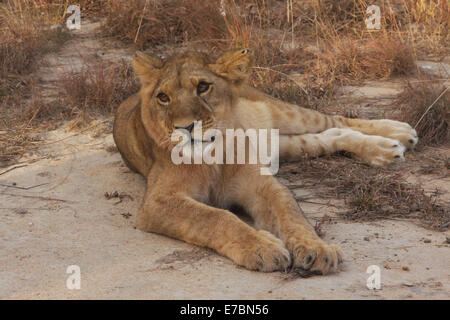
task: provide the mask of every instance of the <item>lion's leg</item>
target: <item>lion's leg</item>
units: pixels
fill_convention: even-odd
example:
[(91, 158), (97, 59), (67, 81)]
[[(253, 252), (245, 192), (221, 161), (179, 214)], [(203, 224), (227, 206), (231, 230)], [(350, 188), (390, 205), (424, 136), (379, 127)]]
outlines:
[(262, 108), (261, 102), (251, 102), (247, 101), (241, 104), (245, 109), (252, 110), (252, 114), (258, 114), (245, 124), (247, 128), (275, 128), (280, 130), (280, 134), (293, 135), (301, 135), (322, 132), (331, 128), (348, 128), (369, 135), (375, 135), (398, 140), (407, 148), (412, 148), (417, 144), (418, 140), (416, 131), (407, 123), (387, 119), (377, 120), (353, 119), (335, 115), (327, 115), (317, 111), (286, 103), (274, 99), (269, 103), (264, 103)]
[[(336, 246), (325, 243), (316, 233), (314, 229), (309, 223), (303, 215), (301, 210), (288, 188), (279, 183), (273, 176), (267, 176), (259, 175), (259, 170), (255, 170), (244, 167), (238, 173), (239, 177), (234, 180), (234, 184), (230, 189), (235, 201), (244, 208), (254, 219), (256, 223), (256, 227), (270, 232), (282, 239), (293, 258), (293, 266), (302, 268), (306, 270), (319, 271), (324, 274), (336, 270), (338, 263), (342, 261), (342, 251)], [(248, 181), (253, 181), (249, 185)]]
[[(252, 270), (267, 271), (284, 270), (290, 266), (290, 255), (280, 240), (266, 231), (259, 231), (249, 226), (229, 211), (207, 205), (195, 200), (186, 193), (176, 192), (170, 188), (158, 184), (152, 186), (152, 191), (147, 192), (141, 211), (138, 217), (137, 225), (140, 230), (162, 234), (194, 244), (211, 248), (231, 259), (236, 263)], [(182, 180), (174, 185), (183, 185)]]
[[(324, 114), (314, 110), (287, 103), (269, 97), (265, 97), (270, 101), (251, 101), (244, 99), (239, 100), (239, 105), (237, 117), (243, 122), (244, 129), (253, 128), (274, 128), (280, 130), (280, 134), (299, 135), (322, 132), (330, 128), (339, 127), (341, 122), (340, 118)], [(242, 111), (242, 115), (238, 114)]]
[(358, 159), (375, 166), (383, 166), (396, 161), (400, 161), (404, 160), (405, 147), (397, 140), (386, 138), (380, 136), (366, 135), (358, 131), (350, 129), (332, 128), (318, 134), (306, 134), (302, 135), (280, 136), (280, 159), (290, 161), (299, 159), (303, 156), (317, 156), (334, 153), (340, 151), (346, 151), (351, 153)]

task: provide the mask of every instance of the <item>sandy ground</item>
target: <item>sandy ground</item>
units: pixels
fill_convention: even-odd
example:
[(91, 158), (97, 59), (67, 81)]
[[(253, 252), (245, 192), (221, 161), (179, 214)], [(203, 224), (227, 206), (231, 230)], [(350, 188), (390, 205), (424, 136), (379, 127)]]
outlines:
[[(144, 191), (144, 179), (126, 169), (114, 147), (112, 136), (103, 132), (110, 130), (102, 121), (85, 132), (73, 132), (62, 128), (48, 134), (45, 143), (37, 153), (22, 161), (23, 166), (0, 175), (0, 298), (51, 299), (69, 298), (136, 299), (336, 299), (408, 298), (445, 299), (450, 298), (450, 250), (445, 241), (450, 232), (433, 232), (406, 221), (383, 221), (360, 223), (337, 220), (324, 226), (325, 240), (342, 246), (346, 259), (341, 271), (336, 274), (306, 278), (293, 278), (290, 274), (252, 272), (236, 266), (229, 260), (209, 250), (197, 247), (159, 235), (144, 233), (134, 228), (136, 217)], [(302, 207), (311, 221), (326, 214), (333, 216), (333, 210), (329, 206), (304, 203)], [(69, 290), (65, 284), (69, 276), (66, 272), (69, 265), (78, 265), (81, 271), (81, 290)], [(366, 270), (372, 264), (381, 268), (381, 290), (369, 290), (366, 285), (368, 275)], [(104, 194), (116, 192), (123, 197), (109, 199)]]
[[(109, 118), (83, 131), (73, 131), (63, 128), (47, 133), (37, 152), (22, 159), (16, 166), (0, 169), (0, 299), (132, 299), (391, 299), (450, 299), (450, 245), (445, 241), (450, 232), (432, 232), (408, 221), (387, 220), (363, 223), (349, 222), (337, 218), (323, 226), (325, 240), (339, 245), (344, 250), (345, 262), (338, 274), (297, 279), (290, 274), (252, 272), (236, 266), (229, 260), (211, 251), (158, 235), (141, 232), (134, 227), (144, 190), (144, 179), (126, 169), (115, 149), (111, 134), (111, 122)], [(128, 49), (108, 47), (96, 40), (93, 35), (99, 23), (87, 23), (59, 53), (47, 56), (48, 66), (40, 70), (43, 81), (41, 89), (50, 99), (55, 93), (53, 85), (65, 71), (80, 69), (85, 59), (130, 59), (132, 53)], [(380, 106), (399, 92), (401, 86), (397, 82), (368, 83), (362, 88), (344, 87), (340, 101), (363, 116), (380, 117)], [(326, 205), (299, 203), (312, 223), (325, 215), (336, 217), (336, 209)], [(381, 274), (381, 290), (369, 290), (366, 285), (369, 274), (365, 272), (370, 265), (380, 266)], [(81, 289), (69, 290), (65, 284), (70, 275), (66, 272), (70, 265), (79, 265), (81, 273)], [(448, 196), (450, 189), (450, 180), (439, 180), (439, 185)], [(121, 196), (111, 198), (104, 195), (115, 192)], [(306, 190), (295, 190), (298, 195), (307, 194)], [(282, 183), (289, 183), (281, 177)]]

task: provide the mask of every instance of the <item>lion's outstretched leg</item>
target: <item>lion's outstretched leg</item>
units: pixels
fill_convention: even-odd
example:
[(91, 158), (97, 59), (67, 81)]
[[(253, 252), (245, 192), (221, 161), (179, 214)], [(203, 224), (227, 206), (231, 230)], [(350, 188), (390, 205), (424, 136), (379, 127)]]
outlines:
[[(194, 244), (211, 248), (223, 255), (228, 257), (238, 264), (252, 270), (265, 271), (285, 270), (291, 265), (290, 256), (282, 241), (266, 231), (258, 231), (245, 223), (229, 211), (207, 205), (192, 198), (188, 193), (176, 190), (163, 183), (155, 183), (146, 195), (143, 206), (139, 215), (137, 225), (140, 230), (162, 234)], [(166, 176), (164, 181), (169, 181), (176, 186), (182, 186), (184, 181), (175, 181)]]
[(322, 132), (331, 128), (348, 128), (369, 135), (374, 135), (392, 139), (399, 140), (407, 149), (411, 149), (417, 144), (418, 140), (416, 131), (408, 124), (403, 122), (385, 119), (377, 120), (353, 119), (335, 115), (327, 115), (314, 110), (283, 102), (270, 97), (264, 96), (266, 100), (258, 100), (252, 101), (248, 99), (241, 99), (239, 103), (241, 112), (246, 113), (250, 111), (251, 117), (243, 124), (247, 128), (275, 128), (280, 130), (280, 134), (291, 135), (301, 135)]
[[(336, 270), (338, 265), (342, 260), (342, 251), (336, 246), (325, 243), (316, 233), (314, 229), (309, 223), (303, 215), (301, 210), (288, 188), (279, 183), (273, 176), (265, 176), (259, 175), (259, 170), (254, 170), (248, 167), (243, 167), (234, 180), (233, 185), (230, 189), (234, 191), (233, 198), (238, 204), (244, 207), (247, 212), (253, 217), (256, 223), (256, 227), (270, 232), (282, 239), (291, 254), (293, 262), (293, 266), (312, 271), (319, 271), (323, 274)], [(251, 185), (247, 181), (252, 181)]]
[(297, 160), (306, 155), (311, 156), (317, 156), (334, 153), (340, 151), (346, 151), (352, 153), (357, 159), (375, 166), (383, 166), (391, 163), (395, 161), (404, 161), (404, 156), (405, 148), (398, 140), (372, 135), (367, 135), (355, 130), (349, 129), (333, 128), (317, 134), (292, 135), (288, 136), (280, 136), (280, 159), (290, 161)]

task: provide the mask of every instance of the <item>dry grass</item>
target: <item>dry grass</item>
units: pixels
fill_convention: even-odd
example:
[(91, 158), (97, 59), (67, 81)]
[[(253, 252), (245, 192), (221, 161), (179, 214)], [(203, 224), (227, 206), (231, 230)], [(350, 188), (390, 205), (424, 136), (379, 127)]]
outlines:
[(439, 53), (448, 52), (450, 10), (448, 0), (376, 0), (372, 1), (356, 0), (343, 0), (339, 1), (329, 0), (307, 0), (294, 3), (293, 14), (297, 22), (294, 30), (323, 38), (332, 38), (339, 34), (346, 34), (361, 37), (368, 33), (365, 27), (366, 8), (370, 5), (376, 5), (380, 6), (382, 30), (377, 32), (395, 33), (414, 44), (418, 51), (422, 50), (426, 53)]
[(76, 72), (74, 71), (67, 73), (61, 81), (59, 91), (59, 99), (50, 98), (42, 96), (39, 92), (33, 91), (27, 104), (20, 116), (25, 129), (43, 125), (48, 129), (48, 126), (52, 124), (58, 124), (65, 120), (88, 121), (100, 116), (109, 116), (114, 114), (122, 101), (126, 98), (138, 91), (138, 83), (132, 71), (131, 65), (127, 62), (123, 60), (116, 63), (101, 61), (89, 63), (81, 70)]
[(67, 6), (64, 2), (54, 4), (50, 1), (36, 1), (26, 0), (12, 1), (8, 0), (0, 4), (0, 30), (2, 34), (0, 45), (0, 113), (5, 117), (4, 110), (9, 105), (20, 105), (21, 98), (29, 98), (35, 80), (27, 75), (35, 71), (41, 57), (46, 53), (56, 50), (71, 36), (61, 28), (50, 28), (59, 24), (64, 17)]
[[(130, 0), (106, 0), (96, 1), (82, 0), (81, 5), (86, 12), (105, 15), (104, 33), (134, 44), (141, 49), (154, 48), (158, 45), (173, 45), (189, 43), (193, 46), (200, 43), (203, 49), (214, 52), (236, 47), (246, 46), (255, 49), (257, 68), (252, 83), (277, 96), (315, 108), (333, 95), (336, 87), (344, 83), (369, 79), (382, 79), (395, 75), (415, 72), (414, 62), (417, 47), (424, 48), (427, 44), (435, 49), (438, 44), (448, 44), (448, 6), (446, 1), (376, 1), (372, 3), (380, 5), (382, 14), (382, 30), (378, 32), (367, 32), (364, 22), (368, 2), (363, 0), (323, 1), (312, 0), (292, 2), (292, 10), (286, 10), (286, 4), (275, 1), (270, 2), (257, 0), (247, 1), (224, 0), (220, 1)], [(33, 49), (38, 47), (27, 41), (31, 47), (24, 47), (24, 57), (17, 55), (17, 62), (8, 65), (27, 66), (28, 57), (33, 57)], [(46, 3), (42, 1), (22, 0), (17, 3)], [(275, 90), (271, 84), (281, 83)]]
[(404, 90), (395, 103), (402, 106), (401, 114), (403, 115), (401, 120), (412, 124), (415, 128), (420, 138), (419, 144), (424, 145), (437, 145), (450, 143), (450, 90), (444, 86), (436, 82), (423, 80), (414, 82), (408, 81), (405, 86)]
[(409, 0), (404, 2), (406, 3), (404, 11), (409, 23), (409, 27), (408, 34), (415, 42), (418, 51), (424, 54), (449, 54), (450, 32), (450, 3), (446, 0), (431, 1), (423, 0)]
[[(123, 98), (130, 94), (133, 80), (129, 66), (123, 63), (109, 67), (105, 65), (91, 65), (79, 74), (68, 74), (66, 81), (61, 82), (61, 94), (59, 99), (49, 99), (38, 92), (37, 80), (32, 73), (41, 65), (42, 55), (57, 50), (71, 36), (62, 28), (56, 27), (64, 21), (69, 1), (54, 1), (26, 0), (0, 2), (0, 28), (2, 32), (2, 39), (0, 45), (0, 166), (7, 165), (27, 152), (37, 138), (37, 128), (48, 130), (56, 127), (61, 121), (80, 118), (85, 119), (90, 118), (85, 111), (100, 113), (113, 112)], [(91, 6), (92, 2), (84, 0), (81, 5)]]
[[(0, 166), (8, 164), (10, 160), (24, 153), (26, 145), (34, 140), (33, 131), (29, 124), (33, 115), (41, 108), (37, 97), (32, 98), (35, 85), (37, 80), (32, 76), (44, 54), (56, 50), (70, 37), (63, 29), (50, 27), (58, 24), (64, 19), (67, 2), (59, 1), (6, 0), (0, 3), (0, 29), (2, 36), (0, 44)], [(31, 103), (26, 102), (29, 98)]]
[[(139, 48), (162, 51), (172, 46), (185, 46), (189, 49), (199, 49), (214, 53), (237, 47), (248, 47), (253, 49), (256, 56), (256, 66), (254, 76), (250, 79), (254, 85), (279, 98), (315, 109), (321, 109), (330, 102), (338, 86), (373, 79), (385, 79), (393, 76), (413, 74), (417, 71), (415, 64), (417, 55), (445, 52), (448, 48), (449, 37), (448, 33), (449, 9), (446, 1), (379, 0), (370, 2), (362, 0), (344, 0), (340, 1), (322, 0), (292, 1), (292, 8), (287, 10), (286, 2), (253, 0), (249, 1), (228, 0), (216, 1), (190, 1), (102, 0), (106, 5), (106, 20), (103, 32), (135, 45)], [(382, 30), (370, 33), (365, 26), (366, 8), (372, 4), (380, 5), (381, 15)]]
[(348, 83), (354, 80), (362, 80), (385, 79), (395, 75), (405, 75), (412, 73), (416, 70), (415, 65), (413, 51), (410, 45), (402, 42), (400, 38), (398, 38), (393, 35), (380, 34), (366, 39), (357, 40), (347, 37), (341, 37), (327, 43), (323, 44), (323, 52), (318, 54), (318, 59), (310, 71), (317, 77), (317, 81), (324, 79), (339, 81), (342, 83)]
[[(39, 129), (47, 131), (55, 128), (64, 121), (71, 120), (75, 126), (81, 126), (100, 116), (109, 116), (114, 114), (120, 103), (129, 96), (138, 91), (138, 83), (132, 72), (130, 64), (124, 61), (112, 64), (104, 62), (91, 63), (79, 72), (70, 72), (61, 82), (59, 99), (50, 99), (35, 91), (31, 92), (26, 102), (17, 97), (15, 103), (23, 103), (20, 109), (6, 115), (7, 109), (0, 107), (0, 167), (10, 165), (13, 161), (32, 149), (38, 136)], [(9, 102), (14, 98), (10, 97)]]
[(292, 181), (302, 180), (303, 185), (294, 187), (309, 187), (319, 198), (344, 199), (348, 209), (339, 213), (342, 217), (357, 221), (362, 221), (380, 219), (412, 219), (417, 221), (422, 225), (431, 229), (442, 231), (450, 229), (450, 206), (439, 199), (439, 191), (431, 193), (427, 192), (419, 185), (406, 182), (404, 174), (399, 171), (369, 167), (363, 164), (356, 163), (352, 160), (339, 157), (333, 157), (331, 162), (329, 158), (307, 159), (293, 163), (289, 163), (282, 167), (279, 175)]
[(0, 28), (2, 32), (2, 40), (0, 43), (0, 73), (3, 78), (16, 74), (21, 75), (29, 73), (34, 70), (35, 63), (40, 56), (45, 53), (59, 47), (67, 38), (68, 34), (63, 32), (60, 28), (50, 28), (57, 25), (63, 20), (67, 6), (66, 3), (54, 4), (43, 1), (19, 0), (17, 1), (7, 1), (2, 5), (0, 5)]
[(61, 89), (61, 93), (64, 98), (64, 104), (71, 110), (71, 114), (85, 119), (101, 114), (114, 114), (117, 108), (123, 100), (138, 91), (138, 84), (133, 72), (130, 64), (123, 60), (113, 65), (109, 62), (99, 62), (92, 64), (87, 64), (85, 68), (78, 72), (72, 72), (66, 75), (62, 82)]
[(415, 172), (422, 175), (437, 175), (438, 179), (445, 179), (450, 177), (450, 156), (444, 152), (437, 152), (429, 149), (437, 149), (432, 147), (426, 147), (424, 151), (425, 152), (415, 154), (416, 160), (420, 165), (419, 169)]
[[(42, 95), (37, 86), (38, 79), (33, 74), (41, 66), (42, 56), (59, 49), (71, 35), (60, 26), (64, 24), (67, 8), (71, 1), (27, 0), (9, 0), (0, 2), (0, 29), (2, 33), (0, 44), (0, 166), (9, 165), (32, 148), (33, 143), (37, 138), (38, 129), (45, 130), (53, 129), (64, 120), (89, 119), (91, 115), (102, 113), (113, 112), (123, 98), (130, 94), (133, 80), (129, 66), (123, 63), (109, 67), (105, 65), (91, 65), (78, 74), (70, 73), (60, 84), (60, 99), (51, 99)], [(84, 0), (79, 3), (87, 12), (97, 12), (102, 8), (100, 3)]]
[(190, 40), (207, 39), (219, 39), (224, 35), (225, 29), (225, 25), (217, 8), (217, 4), (211, 1), (170, 0), (164, 1), (133, 0), (118, 0), (114, 1), (107, 1), (106, 8), (106, 19), (104, 31), (107, 35), (113, 36), (130, 43), (135, 43), (138, 48), (142, 49), (154, 45), (172, 43), (177, 43)]

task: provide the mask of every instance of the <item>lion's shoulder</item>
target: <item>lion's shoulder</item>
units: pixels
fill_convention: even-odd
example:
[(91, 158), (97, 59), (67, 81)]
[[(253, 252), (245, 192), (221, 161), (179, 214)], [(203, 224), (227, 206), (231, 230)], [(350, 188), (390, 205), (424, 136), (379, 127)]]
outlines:
[(135, 94), (124, 100), (119, 107), (115, 118), (113, 132), (113, 137), (116, 144), (125, 163), (131, 170), (139, 172), (144, 175), (148, 173), (152, 165), (151, 156), (151, 148), (149, 140), (146, 135), (141, 122), (139, 109), (141, 102), (140, 94)]

